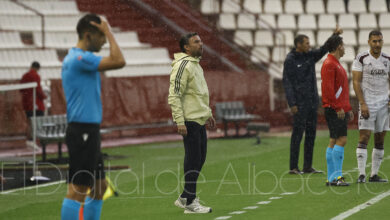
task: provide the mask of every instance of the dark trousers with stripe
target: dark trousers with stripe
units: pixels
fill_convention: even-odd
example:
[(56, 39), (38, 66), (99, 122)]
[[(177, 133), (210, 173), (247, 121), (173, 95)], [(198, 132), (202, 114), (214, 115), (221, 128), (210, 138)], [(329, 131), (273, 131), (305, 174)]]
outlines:
[(316, 135), (317, 115), (317, 109), (310, 106), (307, 107), (298, 107), (298, 113), (295, 114), (293, 118), (294, 122), (293, 123), (293, 130), (291, 138), (290, 149), (290, 170), (293, 169), (298, 168), (298, 163), (300, 148), (300, 144), (305, 131), (304, 155), (304, 164), (303, 169), (310, 169), (312, 166), (313, 155), (314, 143)]
[(181, 196), (183, 198), (187, 198), (187, 200), (192, 201), (196, 196), (196, 191), (197, 181), (199, 174), (206, 159), (207, 149), (207, 138), (206, 129), (204, 125), (203, 126), (195, 122), (186, 121), (185, 123), (187, 130), (187, 136), (183, 137), (185, 151), (184, 164), (184, 175), (185, 183), (183, 192)]

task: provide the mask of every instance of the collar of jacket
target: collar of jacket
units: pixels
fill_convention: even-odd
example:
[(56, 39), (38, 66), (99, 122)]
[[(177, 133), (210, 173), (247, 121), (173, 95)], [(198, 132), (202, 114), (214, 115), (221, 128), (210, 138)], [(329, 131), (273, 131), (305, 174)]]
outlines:
[(185, 60), (197, 62), (199, 63), (200, 61), (200, 57), (198, 58), (193, 57), (185, 53), (181, 52), (179, 53), (175, 53), (174, 55), (174, 59), (172, 63), (172, 66), (176, 63), (182, 60)]

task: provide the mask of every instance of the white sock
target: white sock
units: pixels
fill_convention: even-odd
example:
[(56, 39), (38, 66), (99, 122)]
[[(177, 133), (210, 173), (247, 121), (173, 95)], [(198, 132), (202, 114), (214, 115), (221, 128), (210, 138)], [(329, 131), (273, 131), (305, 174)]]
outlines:
[(372, 154), (372, 163), (371, 176), (378, 174), (379, 168), (381, 164), (383, 157), (384, 153), (384, 149), (378, 149), (374, 148)]
[(359, 173), (359, 175), (366, 175), (365, 169), (366, 165), (367, 157), (367, 149), (357, 148), (356, 151), (357, 161)]

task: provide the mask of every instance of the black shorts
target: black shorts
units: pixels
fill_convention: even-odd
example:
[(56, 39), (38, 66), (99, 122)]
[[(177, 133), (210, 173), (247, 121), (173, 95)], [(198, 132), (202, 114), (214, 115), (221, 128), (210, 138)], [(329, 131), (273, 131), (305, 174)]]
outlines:
[(93, 186), (96, 179), (105, 179), (104, 165), (101, 151), (100, 124), (76, 123), (73, 122), (68, 124), (65, 141), (66, 142), (69, 154), (69, 171), (67, 181), (68, 183), (72, 183), (78, 185)]
[[(26, 112), (26, 117), (29, 118), (33, 117), (33, 111), (26, 111), (25, 114)], [(44, 111), (38, 110), (36, 110), (36, 116), (44, 116)]]
[(348, 117), (348, 113), (344, 114), (346, 115), (344, 119), (342, 120), (337, 117), (337, 114), (335, 110), (331, 108), (327, 107), (326, 109), (325, 107), (325, 116), (328, 126), (330, 134), (330, 138), (336, 139), (340, 137), (347, 136), (347, 129)]

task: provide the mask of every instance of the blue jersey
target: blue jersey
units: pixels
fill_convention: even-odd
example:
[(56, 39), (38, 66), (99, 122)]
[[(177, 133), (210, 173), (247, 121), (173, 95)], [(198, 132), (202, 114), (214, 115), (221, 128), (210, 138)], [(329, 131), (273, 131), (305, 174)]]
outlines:
[(100, 124), (102, 120), (101, 86), (100, 75), (98, 71), (98, 67), (102, 58), (88, 51), (85, 51), (79, 48), (71, 48), (64, 59), (62, 69), (62, 83), (65, 95), (67, 108), (67, 118), (68, 122), (91, 123), (95, 123)]

